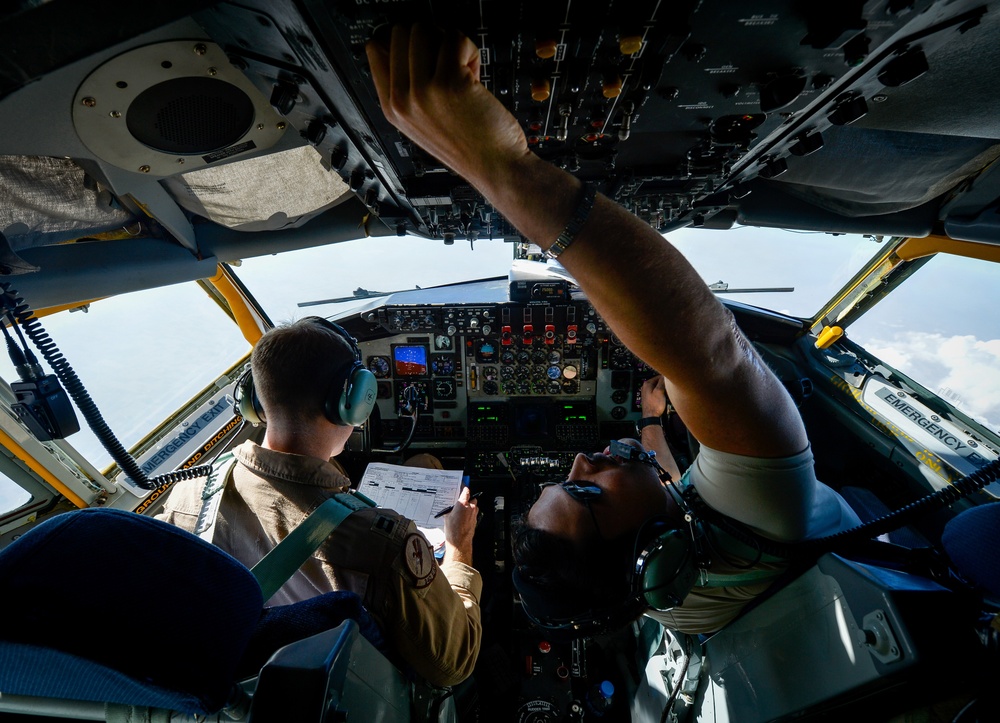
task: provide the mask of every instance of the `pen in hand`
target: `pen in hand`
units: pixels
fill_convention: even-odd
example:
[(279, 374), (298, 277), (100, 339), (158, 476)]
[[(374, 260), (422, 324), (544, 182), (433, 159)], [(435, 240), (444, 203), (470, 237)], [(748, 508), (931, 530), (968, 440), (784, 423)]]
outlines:
[[(454, 509), (454, 505), (450, 505), (440, 511), (434, 515), (434, 519), (437, 519), (449, 513)], [(481, 491), (474, 494), (470, 496), (470, 501), (479, 498), (482, 493)]]

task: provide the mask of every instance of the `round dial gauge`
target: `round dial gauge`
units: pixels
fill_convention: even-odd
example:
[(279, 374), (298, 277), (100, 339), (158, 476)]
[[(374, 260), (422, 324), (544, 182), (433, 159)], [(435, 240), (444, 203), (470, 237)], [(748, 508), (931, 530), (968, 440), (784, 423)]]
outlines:
[(383, 356), (373, 356), (368, 359), (367, 367), (376, 378), (386, 378), (390, 376), (390, 363), (388, 358)]
[(614, 369), (628, 369), (631, 365), (631, 354), (627, 348), (620, 346), (616, 346), (611, 349), (610, 356), (610, 366)]
[(455, 398), (456, 391), (454, 379), (446, 378), (444, 379), (436, 379), (433, 381), (434, 387), (434, 398), (441, 400), (447, 400)]
[(448, 350), (452, 349), (453, 340), (450, 336), (439, 334), (434, 337), (434, 348), (440, 350)]
[(455, 361), (454, 357), (447, 355), (440, 355), (432, 357), (431, 364), (432, 373), (436, 375), (446, 376), (455, 374)]

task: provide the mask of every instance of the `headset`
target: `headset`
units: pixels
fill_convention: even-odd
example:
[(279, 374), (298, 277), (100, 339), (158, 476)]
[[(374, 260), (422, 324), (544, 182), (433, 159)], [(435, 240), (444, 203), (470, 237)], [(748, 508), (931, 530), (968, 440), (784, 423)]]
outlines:
[[(513, 582), (521, 598), (523, 610), (529, 619), (555, 637), (571, 638), (604, 634), (631, 622), (647, 609), (665, 611), (680, 605), (694, 587), (723, 587), (772, 581), (785, 575), (785, 568), (753, 569), (758, 560), (793, 562), (796, 544), (771, 543), (737, 522), (712, 511), (700, 498), (694, 487), (682, 479), (678, 485), (667, 484), (671, 476), (656, 462), (656, 453), (618, 441), (610, 441), (610, 455), (624, 461), (633, 461), (653, 467), (668, 493), (674, 498), (682, 514), (683, 523), (679, 526), (676, 517), (654, 516), (642, 525), (633, 538), (627, 582), (618, 601), (596, 609), (566, 593), (546, 589), (522, 574), (516, 565), (513, 574)], [(744, 572), (719, 574), (709, 572), (710, 563), (709, 546), (716, 554), (731, 553), (738, 557), (754, 557), (754, 561), (743, 566)], [(603, 492), (599, 486), (568, 482), (560, 484), (571, 496), (588, 505)]]
[[(361, 363), (361, 353), (356, 340), (343, 327), (323, 317), (311, 316), (302, 320), (322, 326), (334, 332), (348, 343), (353, 353), (353, 360), (340, 367), (334, 372), (328, 392), (323, 402), (324, 417), (337, 426), (358, 426), (367, 420), (375, 404), (377, 396), (377, 382), (372, 372)], [(251, 369), (249, 365), (237, 381), (234, 394), (238, 412), (247, 421), (255, 425), (266, 424), (265, 414), (254, 387)]]
[[(647, 451), (613, 440), (610, 445), (611, 456), (652, 466), (678, 503), (687, 525), (679, 529), (675, 521), (665, 516), (656, 516), (645, 522), (636, 534), (632, 548), (632, 563), (627, 575), (627, 592), (618, 603), (599, 609), (591, 607), (580, 608), (580, 601), (562, 597), (550, 590), (543, 588), (522, 574), (516, 565), (513, 571), (513, 583), (519, 594), (525, 614), (535, 624), (557, 638), (571, 638), (604, 634), (629, 623), (649, 608), (662, 611), (678, 606), (699, 581), (699, 570), (707, 566), (707, 557), (702, 543), (703, 529), (687, 500), (668, 483), (670, 476), (656, 461), (654, 451)], [(577, 612), (566, 614), (575, 607)]]
[(662, 611), (678, 606), (697, 583), (699, 574), (700, 543), (691, 530), (679, 528), (665, 517), (655, 517), (645, 523), (635, 537), (633, 563), (628, 572), (627, 590), (619, 602), (602, 608), (580, 607), (581, 601), (557, 596), (552, 590), (538, 586), (514, 567), (512, 578), (522, 603), (522, 608), (529, 620), (557, 639), (568, 639), (585, 636), (590, 637), (607, 633), (626, 625), (650, 608)]

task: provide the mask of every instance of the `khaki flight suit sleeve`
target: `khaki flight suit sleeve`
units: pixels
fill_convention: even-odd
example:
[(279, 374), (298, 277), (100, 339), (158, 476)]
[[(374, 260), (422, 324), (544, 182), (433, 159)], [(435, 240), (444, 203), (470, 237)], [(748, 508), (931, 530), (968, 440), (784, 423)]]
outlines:
[(472, 674), (480, 649), (482, 634), (480, 603), (482, 584), (481, 575), (469, 565), (458, 562), (447, 562), (439, 567), (424, 536), (410, 534), (392, 568), (398, 573), (391, 584), (396, 588), (388, 593), (398, 601), (397, 615), (389, 612), (383, 619), (383, 632), (392, 643), (399, 654), (417, 674), (432, 684), (440, 686), (457, 685)]
[(193, 533), (202, 507), (201, 492), (204, 485), (204, 479), (199, 480), (183, 480), (179, 482), (169, 491), (162, 509), (153, 517)]

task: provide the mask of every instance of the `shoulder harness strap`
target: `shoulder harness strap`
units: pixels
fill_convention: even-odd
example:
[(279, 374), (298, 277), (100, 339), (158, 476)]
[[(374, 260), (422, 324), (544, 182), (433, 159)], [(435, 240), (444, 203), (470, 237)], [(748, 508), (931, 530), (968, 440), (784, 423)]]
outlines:
[(349, 492), (337, 494), (326, 500), (258, 562), (251, 570), (257, 579), (262, 591), (263, 598), (266, 602), (281, 587), (333, 532), (347, 518), (356, 511), (375, 506)]
[[(703, 535), (712, 534), (715, 539), (715, 545), (720, 546), (726, 553), (746, 559), (756, 559), (766, 562), (786, 562), (787, 558), (767, 554), (738, 539), (706, 518), (696, 521)], [(730, 587), (757, 583), (778, 578), (787, 572), (786, 568), (775, 570), (749, 570), (745, 572), (721, 575), (711, 573), (702, 566), (697, 571), (696, 587)], [(677, 483), (685, 500), (693, 507), (703, 509), (707, 506), (691, 483), (689, 468)]]
[(212, 470), (206, 480), (202, 493), (202, 505), (193, 533), (210, 544), (213, 540), (216, 522), (222, 498), (222, 493), (227, 485), (236, 460), (235, 456), (231, 451), (220, 456), (212, 466)]

